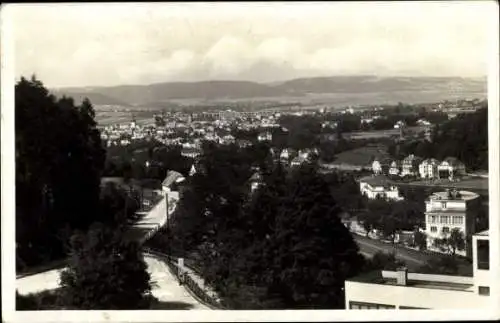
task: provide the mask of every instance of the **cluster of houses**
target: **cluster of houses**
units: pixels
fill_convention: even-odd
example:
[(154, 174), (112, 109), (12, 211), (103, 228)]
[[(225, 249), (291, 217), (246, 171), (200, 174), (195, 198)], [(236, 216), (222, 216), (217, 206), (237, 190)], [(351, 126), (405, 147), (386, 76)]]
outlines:
[(452, 181), (458, 179), (462, 176), (466, 175), (466, 169), (464, 163), (454, 157), (448, 157), (441, 161), (433, 158), (425, 159), (419, 157), (412, 154), (402, 160), (380, 159), (375, 159), (372, 164), (372, 170), (375, 175), (388, 175), (392, 177), (418, 177), (424, 179), (447, 179)]
[(306, 149), (298, 150), (290, 148), (286, 148), (280, 151), (274, 148), (271, 148), (271, 153), (274, 158), (278, 160), (284, 165), (293, 167), (297, 167), (307, 162), (312, 160), (314, 157), (319, 155), (319, 152), (317, 148), (311, 149), (310, 148)]
[[(164, 118), (164, 125), (151, 124), (147, 125), (138, 124), (134, 119), (130, 123), (114, 124), (100, 128), (101, 138), (108, 146), (126, 146), (137, 140), (143, 140), (154, 139), (167, 145), (172, 144), (178, 144), (186, 146), (187, 150), (200, 145), (201, 141), (205, 140), (217, 142), (223, 144), (236, 143), (236, 139), (230, 133), (234, 125), (240, 130), (259, 129), (267, 129), (279, 127), (277, 121), (282, 113), (274, 112), (260, 111), (249, 114), (232, 111), (225, 111), (221, 112), (208, 114), (205, 113), (200, 115), (198, 120), (191, 114), (174, 114)], [(259, 136), (258, 140), (262, 141), (267, 140), (271, 140), (272, 136), (270, 131), (263, 131)], [(243, 145), (249, 144), (248, 141), (241, 141), (237, 143)], [(187, 152), (187, 154), (193, 154), (193, 152)], [(213, 119), (207, 120), (208, 116)]]

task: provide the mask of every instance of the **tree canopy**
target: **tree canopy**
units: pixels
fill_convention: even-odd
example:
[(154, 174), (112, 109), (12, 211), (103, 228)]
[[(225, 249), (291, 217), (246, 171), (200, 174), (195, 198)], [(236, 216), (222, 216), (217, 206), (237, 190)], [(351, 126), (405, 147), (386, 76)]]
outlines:
[[(358, 248), (350, 233), (340, 220), (341, 207), (332, 197), (329, 185), (319, 174), (315, 166), (307, 164), (291, 171), (267, 158), (260, 159), (242, 149), (230, 146), (206, 145), (199, 164), (200, 171), (189, 180), (189, 185), (180, 202), (171, 224), (172, 248), (189, 259), (195, 257), (206, 281), (215, 287), (230, 308), (340, 308), (344, 307), (343, 285), (345, 279), (358, 273), (363, 267), (364, 258), (358, 253)], [(262, 163), (261, 172), (262, 180), (258, 189), (252, 194), (247, 181), (253, 173), (252, 166)], [(161, 248), (165, 241), (156, 236), (151, 243)]]
[(106, 226), (98, 224), (92, 227), (87, 233), (76, 233), (71, 240), (71, 256), (69, 266), (61, 274), (62, 297), (69, 308), (75, 308), (80, 310), (147, 309), (150, 305), (151, 297), (150, 276), (146, 269), (146, 265), (139, 245), (123, 239), (123, 231)]

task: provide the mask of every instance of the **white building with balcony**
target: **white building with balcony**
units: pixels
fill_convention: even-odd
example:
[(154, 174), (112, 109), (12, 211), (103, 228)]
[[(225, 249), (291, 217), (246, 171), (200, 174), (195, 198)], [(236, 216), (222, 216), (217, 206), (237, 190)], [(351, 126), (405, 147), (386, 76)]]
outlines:
[(404, 268), (393, 271), (375, 271), (349, 279), (345, 281), (345, 306), (347, 310), (364, 309), (418, 309), (457, 310), (470, 309), (474, 310), (489, 309), (495, 305), (489, 295), (490, 286), (493, 282), (489, 269), (489, 242), (488, 231), (475, 234), (472, 239), (474, 247), (473, 258), (473, 276), (456, 276), (410, 273)]
[(375, 199), (379, 198), (389, 200), (399, 200), (404, 199), (399, 195), (399, 190), (395, 183), (385, 176), (383, 175), (379, 175), (375, 176), (369, 176), (359, 179), (360, 189), (360, 193), (370, 199)]
[(427, 243), (428, 249), (440, 252), (443, 250), (435, 246), (435, 240), (448, 237), (451, 231), (455, 228), (459, 229), (463, 234), (466, 242), (465, 246), (465, 250), (458, 250), (457, 254), (470, 257), (472, 248), (467, 241), (475, 231), (475, 219), (480, 208), (480, 202), (479, 195), (475, 193), (467, 191), (448, 190), (448, 191), (434, 193), (425, 201), (426, 205), (426, 210), (425, 214)]

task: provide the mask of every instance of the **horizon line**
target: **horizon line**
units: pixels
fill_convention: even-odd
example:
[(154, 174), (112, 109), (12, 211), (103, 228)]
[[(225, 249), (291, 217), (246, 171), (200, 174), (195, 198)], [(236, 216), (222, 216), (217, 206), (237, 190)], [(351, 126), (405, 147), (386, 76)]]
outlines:
[[(227, 79), (204, 79), (188, 81), (161, 81), (149, 83), (126, 83), (110, 85), (89, 85), (67, 86), (48, 86), (44, 84), (47, 88), (51, 90), (78, 89), (89, 88), (110, 88), (117, 87), (138, 86), (145, 87), (160, 84), (166, 84), (170, 83), (185, 84), (217, 82), (228, 82), (251, 83), (263, 85), (271, 85), (274, 83), (282, 83), (297, 80), (308, 79), (347, 78), (351, 77), (384, 78), (430, 78), (469, 79), (488, 79), (487, 75), (478, 76), (440, 75), (386, 75), (364, 74), (343, 74), (341, 75), (335, 75), (325, 76), (325, 75), (297, 77), (271, 81), (257, 81), (249, 80)], [(21, 76), (16, 77), (16, 83), (23, 77), (30, 80), (32, 76), (37, 77), (37, 79), (43, 83), (43, 80), (39, 79), (37, 75), (36, 73), (32, 73), (29, 77)]]

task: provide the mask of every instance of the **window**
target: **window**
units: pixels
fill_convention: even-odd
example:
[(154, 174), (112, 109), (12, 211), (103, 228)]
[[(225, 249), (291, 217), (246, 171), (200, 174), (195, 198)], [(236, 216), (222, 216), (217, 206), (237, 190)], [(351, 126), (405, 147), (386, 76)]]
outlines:
[(447, 203), (445, 202), (441, 202), (441, 207), (444, 209), (448, 208), (447, 207)]
[(350, 301), (349, 304), (349, 308), (352, 309), (395, 309), (395, 306), (392, 305), (382, 304), (371, 303), (357, 302)]
[(448, 224), (449, 218), (449, 216), (441, 216), (440, 219), (440, 223), (443, 224)]
[(435, 215), (431, 215), (429, 218), (429, 222), (432, 223), (436, 223), (436, 216)]
[(480, 286), (479, 285), (478, 290), (479, 295), (483, 295), (488, 296), (490, 295), (490, 288), (485, 286)]
[(489, 241), (487, 240), (478, 240), (477, 243), (477, 269), (484, 270), (489, 270)]
[(430, 231), (435, 233), (436, 231), (437, 233), (437, 227), (435, 226), (431, 226), (430, 229)]
[(448, 227), (443, 227), (442, 230), (443, 235), (444, 234), (448, 234), (450, 232), (450, 228)]
[(462, 220), (464, 220), (462, 216), (453, 216), (452, 219), (452, 224), (461, 225), (462, 225), (464, 221)]

